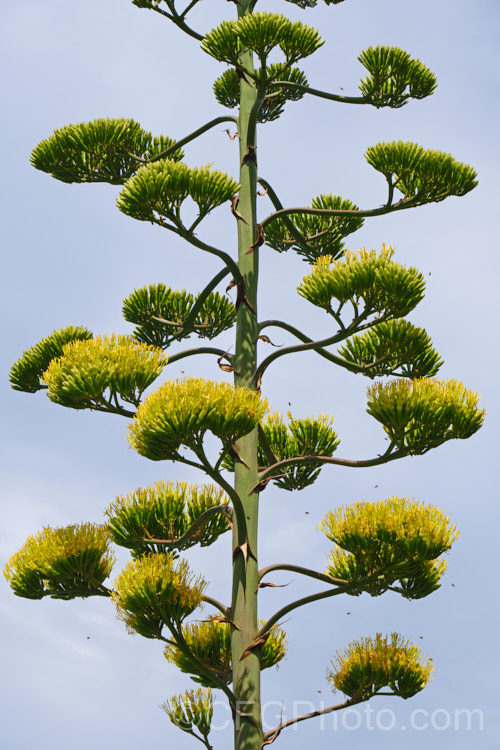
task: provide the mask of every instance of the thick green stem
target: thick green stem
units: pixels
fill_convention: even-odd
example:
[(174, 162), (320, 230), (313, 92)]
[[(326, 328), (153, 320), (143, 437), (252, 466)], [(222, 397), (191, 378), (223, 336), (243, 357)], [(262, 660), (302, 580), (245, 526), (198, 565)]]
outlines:
[[(235, 750), (259, 750), (263, 740), (260, 701), (260, 664), (259, 653), (253, 650), (243, 656), (255, 637), (257, 630), (257, 595), (258, 577), (257, 552), (258, 494), (251, 491), (257, 482), (257, 428), (237, 442), (238, 453), (242, 460), (235, 460), (235, 488), (243, 507), (246, 521), (243, 529), (235, 517), (233, 528), (233, 577), (231, 614), (234, 624), (232, 638), (233, 690), (237, 702), (237, 709), (234, 716)], [(256, 220), (256, 195), (257, 167), (255, 158), (256, 140), (256, 121), (255, 112), (258, 105), (258, 93), (253, 82), (243, 78), (241, 82), (240, 109), (238, 128), (240, 139), (240, 189), (238, 211), (246, 221), (238, 221), (238, 265), (245, 286), (240, 290), (236, 329), (235, 374), (235, 385), (253, 388), (256, 363), (257, 317), (258, 249), (251, 249), (257, 239)], [(241, 68), (253, 71), (253, 57), (250, 51), (243, 50), (240, 57)], [(251, 11), (251, 2), (242, 0), (238, 7), (238, 16), (242, 17)]]

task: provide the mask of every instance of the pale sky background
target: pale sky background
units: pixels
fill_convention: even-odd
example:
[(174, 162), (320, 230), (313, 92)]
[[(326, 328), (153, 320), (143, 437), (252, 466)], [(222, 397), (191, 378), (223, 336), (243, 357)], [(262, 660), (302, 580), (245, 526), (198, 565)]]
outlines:
[[(414, 640), (436, 663), (434, 682), (414, 699), (374, 698), (370, 725), (363, 706), (348, 720), (312, 720), (282, 734), (274, 747), (356, 750), (361, 747), (439, 750), (446, 744), (457, 750), (494, 750), (499, 738), (497, 537), (498, 345), (498, 90), (500, 7), (498, 0), (420, 0), (347, 0), (341, 5), (303, 11), (282, 0), (261, 0), (257, 9), (281, 12), (319, 28), (327, 43), (302, 65), (313, 87), (354, 95), (364, 70), (356, 58), (368, 45), (400, 45), (435, 71), (440, 86), (432, 97), (397, 110), (347, 106), (312, 98), (289, 104), (282, 119), (260, 128), (259, 173), (273, 184), (285, 205), (307, 204), (319, 192), (341, 194), (368, 209), (385, 200), (385, 180), (363, 161), (364, 150), (379, 141), (410, 140), (451, 154), (478, 169), (480, 186), (464, 198), (368, 221), (347, 245), (380, 249), (382, 242), (396, 245), (397, 261), (417, 266), (427, 277), (427, 296), (409, 319), (427, 329), (445, 362), (440, 377), (455, 377), (482, 394), (488, 417), (483, 429), (469, 441), (451, 442), (424, 456), (357, 471), (327, 466), (316, 484), (300, 494), (269, 488), (262, 496), (260, 563), (295, 562), (322, 570), (330, 544), (315, 527), (329, 509), (341, 504), (403, 495), (442, 506), (461, 530), (440, 591), (412, 604), (395, 595), (335, 598), (296, 612), (285, 624), (290, 639), (288, 659), (263, 675), (264, 701), (276, 701), (264, 714), (268, 730), (277, 723), (281, 702), (287, 719), (300, 700), (299, 713), (336, 702), (323, 675), (336, 650), (362, 636), (397, 631)], [(203, 482), (203, 477), (181, 466), (150, 462), (131, 451), (125, 438), (127, 421), (120, 417), (68, 410), (50, 403), (43, 392), (33, 396), (8, 389), (7, 370), (23, 351), (54, 330), (69, 324), (85, 325), (97, 334), (132, 330), (121, 318), (121, 301), (135, 288), (158, 281), (196, 293), (220, 269), (217, 262), (158, 228), (131, 220), (114, 207), (118, 189), (104, 185), (69, 186), (29, 167), (30, 150), (57, 127), (100, 117), (133, 117), (151, 132), (179, 138), (223, 112), (211, 93), (212, 82), (225, 69), (167, 21), (124, 0), (87, 0), (83, 3), (29, 0), (3, 4), (0, 13), (3, 165), (2, 196), (4, 262), (2, 376), (3, 391), (1, 564), (42, 526), (102, 520), (102, 511), (117, 495), (164, 478)], [(5, 583), (1, 583), (1, 746), (7, 750), (82, 750), (86, 748), (193, 747), (193, 740), (172, 726), (157, 704), (195, 684), (163, 660), (161, 644), (128, 635), (107, 600), (31, 601), (14, 597)], [(342, 442), (337, 455), (354, 459), (372, 457), (384, 449), (383, 428), (365, 413), (365, 379), (340, 371), (314, 355), (300, 354), (271, 368), (262, 385), (274, 408), (285, 412), (290, 401), (295, 416), (330, 412)], [(299, 258), (263, 249), (260, 318), (278, 317), (297, 323), (308, 335), (328, 333), (326, 317), (294, 292), (308, 268)], [(191, 564), (213, 582), (212, 595), (229, 600), (230, 539), (228, 535), (211, 548), (188, 553)], [(237, 150), (220, 127), (185, 148), (189, 165), (209, 162), (237, 177)], [(284, 573), (276, 582), (293, 581), (286, 589), (263, 590), (260, 607), (264, 615), (312, 589), (307, 583)], [(214, 212), (199, 234), (234, 252), (234, 221), (225, 207)], [(193, 26), (204, 32), (235, 13), (227, 0), (205, 0), (193, 16)], [(215, 362), (207, 356), (171, 366), (167, 377), (188, 373), (224, 379)], [(213, 732), (215, 750), (232, 747), (232, 730)], [(463, 716), (455, 729), (455, 710), (479, 710), (468, 732)], [(428, 729), (411, 728), (411, 712), (426, 711), (413, 720)], [(280, 331), (267, 331), (277, 344), (287, 340)], [(220, 336), (220, 347), (232, 347), (231, 334)], [(260, 218), (270, 213), (270, 204), (262, 197)], [(221, 708), (216, 717), (221, 725), (229, 716)]]

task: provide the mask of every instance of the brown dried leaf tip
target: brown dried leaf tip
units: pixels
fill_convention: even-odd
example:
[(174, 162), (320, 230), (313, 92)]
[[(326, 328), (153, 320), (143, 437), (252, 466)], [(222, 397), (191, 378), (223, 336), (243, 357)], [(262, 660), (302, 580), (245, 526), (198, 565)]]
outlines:
[(238, 310), (242, 303), (246, 304), (253, 314), (256, 315), (256, 311), (248, 299), (246, 293), (246, 288), (243, 278), (237, 285), (237, 296), (236, 300), (235, 305), (236, 310)]
[(257, 340), (261, 340), (267, 343), (276, 348), (280, 348), (284, 345), (276, 345), (272, 342), (268, 336), (264, 335), (260, 335)]
[(220, 369), (224, 371), (229, 373), (234, 372), (237, 374), (235, 368), (234, 368), (229, 364), (223, 363), (222, 361), (227, 355), (227, 353), (226, 353), (222, 355), (217, 359), (217, 363)]
[(248, 145), (246, 154), (244, 156), (242, 160), (241, 165), (242, 166), (249, 162), (253, 162), (256, 166), (257, 164), (256, 149), (253, 145)]
[(257, 235), (257, 239), (255, 243), (251, 246), (247, 253), (248, 254), (252, 253), (254, 250), (263, 245), (265, 241), (264, 230), (261, 224), (256, 224)]
[(283, 584), (276, 584), (269, 582), (264, 582), (260, 581), (258, 585), (257, 589), (269, 587), (286, 587), (290, 584), (289, 583)]
[(258, 649), (265, 644), (270, 634), (269, 632), (265, 635), (261, 636), (253, 641), (245, 650), (240, 658), (240, 662), (241, 661), (248, 656), (255, 650)]
[(248, 225), (248, 223), (244, 218), (236, 209), (239, 202), (239, 196), (237, 195), (232, 199), (231, 206), (231, 212), (234, 217), (238, 220), (245, 222), (243, 223)]
[[(250, 86), (250, 82), (241, 68), (237, 67), (236, 66), (235, 71), (237, 75), (239, 80), (244, 79)], [(237, 0), (228, 0), (231, 1), (237, 2)]]

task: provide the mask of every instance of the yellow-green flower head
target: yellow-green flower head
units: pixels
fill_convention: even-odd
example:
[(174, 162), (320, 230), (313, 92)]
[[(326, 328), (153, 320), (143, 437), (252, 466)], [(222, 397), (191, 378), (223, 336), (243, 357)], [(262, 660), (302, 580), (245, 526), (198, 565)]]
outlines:
[(234, 387), (226, 383), (211, 381), (200, 378), (187, 378), (165, 383), (148, 397), (139, 408), (133, 423), (129, 429), (129, 443), (142, 455), (153, 460), (175, 458), (181, 445), (190, 447), (200, 442), (208, 430), (225, 442), (232, 442), (254, 429), (263, 417), (268, 407), (267, 400), (260, 397), (260, 393), (241, 387)]
[(200, 688), (195, 690), (189, 690), (179, 695), (174, 695), (160, 706), (166, 713), (173, 724), (183, 731), (192, 733), (195, 728), (206, 738), (209, 734), (212, 720), (214, 700), (211, 688)]
[[(121, 496), (106, 510), (109, 531), (115, 543), (133, 549), (132, 554), (139, 556), (147, 552), (160, 551), (171, 548), (177, 550), (185, 549), (195, 544), (206, 546), (214, 542), (218, 536), (229, 529), (229, 524), (224, 510), (229, 500), (220, 488), (210, 485), (199, 486), (182, 482), (167, 482), (163, 480), (147, 488), (140, 488), (125, 496)], [(216, 512), (207, 518), (187, 538), (183, 538), (200, 516), (211, 508)], [(217, 507), (222, 509), (216, 513)], [(165, 540), (161, 544), (158, 540)]]
[(77, 409), (94, 409), (109, 406), (112, 399), (119, 395), (124, 401), (137, 405), (143, 392), (159, 375), (168, 359), (160, 348), (142, 343), (124, 335), (111, 335), (80, 341), (73, 341), (63, 346), (63, 355), (51, 361), (43, 376), (43, 380), (48, 386), (48, 396), (54, 402)]
[[(450, 524), (449, 518), (437, 507), (399, 497), (394, 497), (375, 503), (361, 502), (329, 512), (319, 527), (336, 545), (330, 553), (327, 574), (333, 577), (358, 582), (351, 594), (357, 595), (366, 590), (372, 595), (379, 595), (389, 588), (408, 598), (420, 598), (429, 594), (439, 587), (439, 580), (446, 567), (445, 562), (435, 560), (450, 548), (458, 533), (455, 526)], [(401, 583), (399, 587), (393, 586), (397, 580)], [(367, 581), (362, 579), (372, 577)]]
[(4, 574), (16, 595), (33, 599), (39, 599), (45, 596), (66, 599), (104, 594), (100, 586), (110, 574), (115, 560), (113, 553), (109, 551), (109, 534), (104, 526), (87, 523), (52, 529), (48, 526), (35, 535), (29, 537), (21, 549), (10, 558), (4, 569)]
[(480, 428), (484, 420), (485, 410), (478, 408), (479, 395), (468, 389), (458, 380), (442, 380), (435, 378), (422, 378), (411, 381), (397, 380), (384, 384), (379, 381), (367, 389), (368, 399), (367, 412), (383, 425), (385, 431), (396, 447), (414, 454), (422, 454), (450, 439), (464, 439), (469, 437)]
[(455, 526), (450, 524), (450, 519), (438, 508), (430, 504), (421, 503), (402, 497), (394, 497), (378, 502), (359, 502), (349, 506), (344, 506), (329, 512), (319, 526), (328, 538), (345, 550), (355, 554), (368, 551), (371, 556), (376, 549), (379, 554), (386, 553), (391, 549), (391, 556), (396, 553), (404, 559), (433, 559), (449, 549), (452, 543), (459, 535)]
[(171, 552), (149, 554), (128, 563), (114, 583), (114, 590), (112, 597), (116, 605), (119, 619), (125, 622), (128, 629), (149, 638), (159, 638), (164, 626), (169, 627), (171, 623), (177, 625), (200, 605), (207, 582), (201, 577), (194, 577), (186, 560), (175, 561)]
[(431, 678), (433, 667), (429, 658), (425, 658), (418, 647), (405, 640), (396, 632), (389, 637), (378, 633), (375, 638), (363, 638), (358, 641), (353, 641), (346, 649), (338, 652), (331, 668), (327, 670), (326, 676), (336, 689), (348, 696), (366, 700), (387, 686), (394, 694), (406, 699), (411, 697), (424, 688)]
[[(206, 665), (217, 678), (227, 684), (231, 683), (232, 675), (231, 636), (230, 624), (211, 620), (188, 624), (182, 627), (183, 637), (193, 655)], [(274, 627), (260, 650), (260, 668), (263, 670), (273, 666), (283, 659), (286, 654), (287, 641), (285, 632), (279, 627)], [(219, 687), (216, 681), (201, 672), (196, 662), (190, 660), (189, 656), (172, 644), (165, 647), (164, 654), (166, 659), (191, 676), (192, 680), (208, 687)], [(262, 627), (264, 621), (259, 621), (258, 627)]]
[(304, 277), (297, 291), (312, 303), (331, 313), (338, 306), (335, 301), (342, 307), (346, 302), (353, 302), (358, 310), (363, 305), (365, 315), (377, 313), (378, 321), (406, 316), (423, 298), (425, 286), (424, 278), (418, 270), (412, 267), (407, 268), (393, 261), (394, 248), (384, 244), (380, 253), (362, 248), (356, 251), (347, 250), (338, 261), (327, 255), (318, 258), (312, 272)]

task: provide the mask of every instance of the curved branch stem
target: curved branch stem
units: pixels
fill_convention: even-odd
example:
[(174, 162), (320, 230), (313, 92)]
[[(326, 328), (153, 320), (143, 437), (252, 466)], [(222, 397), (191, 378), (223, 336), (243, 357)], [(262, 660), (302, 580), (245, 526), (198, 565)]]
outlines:
[(362, 313), (347, 326), (338, 331), (334, 335), (321, 340), (313, 341), (296, 329), (278, 321), (267, 321), (260, 326), (275, 324), (291, 332), (305, 343), (282, 348), (272, 353), (260, 363), (255, 372), (255, 378), (256, 382), (260, 383), (265, 370), (277, 359), (288, 354), (310, 350), (314, 350), (327, 359), (341, 366), (345, 366), (343, 359), (331, 353), (324, 351), (324, 347), (332, 345), (344, 340), (359, 330), (359, 325), (369, 313)]
[(190, 10), (201, 1), (199, 0), (191, 0), (191, 1), (185, 9), (180, 13), (179, 18), (184, 19)]
[(339, 586), (349, 584), (349, 581), (332, 577), (328, 575), (306, 568), (291, 564), (273, 564), (261, 569), (259, 572), (259, 581), (270, 572), (283, 570), (297, 573), (328, 583)]
[(371, 104), (372, 102), (365, 97), (351, 97), (333, 94), (312, 88), (298, 83), (283, 81), (273, 81), (269, 82), (269, 86), (276, 86), (280, 88), (287, 88), (307, 94), (326, 99), (346, 104)]
[(188, 242), (196, 247), (220, 258), (227, 268), (229, 272), (231, 272), (236, 283), (240, 282), (242, 278), (239, 268), (235, 260), (227, 253), (206, 243), (199, 239), (194, 235), (189, 233), (187, 229), (182, 225), (178, 224), (177, 229), (177, 233)]
[(295, 717), (287, 721), (281, 723), (273, 730), (265, 734), (263, 746), (267, 744), (271, 744), (278, 736), (283, 729), (294, 724), (301, 722), (308, 719), (313, 718), (346, 708), (347, 707), (364, 702), (364, 699), (359, 699), (359, 691), (354, 696), (342, 703)]
[(289, 466), (297, 466), (318, 463), (330, 464), (349, 467), (360, 468), (370, 467), (379, 465), (407, 456), (410, 452), (406, 449), (400, 449), (392, 452), (393, 446), (392, 442), (385, 454), (380, 455), (373, 459), (361, 460), (353, 460), (343, 459), (325, 456), (300, 456), (283, 460), (276, 463), (259, 473), (259, 484), (264, 480), (272, 477), (275, 473), (280, 473)]
[[(258, 330), (262, 330), (267, 327), (277, 327), (285, 330), (295, 336), (304, 343), (306, 347), (299, 345), (279, 350), (289, 353), (312, 349), (321, 356), (341, 366), (347, 366), (343, 359), (330, 352), (324, 350), (323, 347), (330, 344), (324, 344), (328, 339), (321, 341), (314, 341), (295, 327), (282, 321), (276, 320), (268, 320), (261, 323)], [(264, 372), (274, 359), (272, 354), (261, 363), (258, 370), (259, 374)], [(335, 341), (330, 341), (331, 344), (340, 342), (349, 334), (345, 334), (343, 330), (341, 335), (335, 333)]]
[(230, 612), (230, 608), (224, 605), (216, 599), (209, 596), (203, 595), (202, 600), (208, 604), (219, 610), (224, 617), (229, 618), (231, 613)]
[(208, 750), (213, 750), (213, 747), (209, 744), (207, 736), (197, 735), (194, 731), (185, 729), (182, 731), (184, 731), (189, 735), (203, 743), (207, 749)]
[(386, 204), (378, 208), (369, 210), (353, 209), (317, 209), (309, 207), (302, 207), (288, 208), (279, 210), (265, 218), (261, 223), (263, 229), (272, 221), (278, 218), (282, 219), (291, 214), (301, 214), (325, 216), (343, 216), (370, 217), (384, 215), (391, 212), (408, 208), (414, 205), (414, 198), (404, 198), (394, 204)]
[(192, 356), (199, 354), (211, 354), (226, 358), (230, 363), (233, 357), (229, 353), (215, 347), (198, 347), (182, 351), (168, 357), (169, 364), (183, 359), (187, 357)]
[(166, 2), (171, 12), (170, 14), (157, 6), (152, 6), (151, 9), (170, 20), (188, 35), (200, 41), (204, 40), (204, 36), (200, 34), (186, 24), (184, 20), (187, 13), (199, 0), (193, 0), (180, 15), (176, 11), (173, 2)]
[(393, 565), (386, 565), (373, 572), (368, 575), (353, 581), (338, 585), (336, 589), (331, 589), (304, 597), (294, 601), (283, 607), (270, 617), (267, 621), (261, 628), (255, 637), (256, 639), (266, 634), (282, 617), (296, 609), (310, 603), (341, 594), (346, 593), (353, 589), (359, 590), (364, 584), (374, 581), (389, 570), (397, 569), (399, 564)]
[[(387, 357), (382, 357), (375, 362), (363, 365), (359, 365), (354, 362), (350, 362), (320, 347), (315, 346), (313, 349), (317, 354), (330, 361), (349, 370), (355, 374), (364, 373), (383, 361)], [(267, 327), (276, 327), (285, 330), (298, 338), (306, 344), (312, 344), (316, 343), (309, 337), (293, 326), (282, 321), (276, 320), (270, 320), (262, 322), (259, 326), (259, 331)], [(371, 323), (362, 326), (356, 325), (355, 331), (352, 330), (353, 322), (349, 327), (343, 330), (343, 338), (371, 326)], [(293, 347), (293, 351), (302, 351), (303, 347)], [(355, 320), (359, 320), (363, 317), (358, 313)], [(398, 373), (390, 372), (391, 375), (398, 376)], [(344, 336), (344, 331), (348, 332)]]
[(102, 406), (97, 405), (89, 407), (92, 411), (97, 411), (105, 413), (118, 414), (127, 417), (131, 418), (135, 417), (136, 413), (119, 406), (114, 406), (110, 403)]
[(167, 158), (185, 145), (219, 124), (230, 122), (237, 124), (237, 118), (230, 115), (226, 115), (215, 118), (186, 136), (175, 142), (166, 149), (148, 159), (143, 159), (135, 156), (136, 160), (146, 163), (154, 162), (163, 159)]
[(201, 460), (201, 469), (222, 488), (233, 502), (233, 511), (239, 525), (244, 529), (246, 529), (246, 518), (244, 508), (238, 493), (236, 491), (209, 462), (202, 448), (199, 448), (196, 452), (197, 457)]
[(283, 607), (268, 619), (258, 632), (255, 638), (257, 639), (263, 636), (283, 617), (294, 610), (307, 604), (344, 593), (354, 586), (354, 584), (348, 584), (348, 585), (310, 595), (294, 601)]

